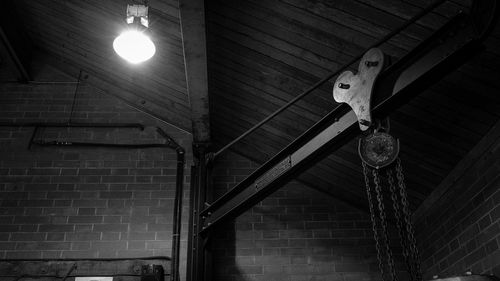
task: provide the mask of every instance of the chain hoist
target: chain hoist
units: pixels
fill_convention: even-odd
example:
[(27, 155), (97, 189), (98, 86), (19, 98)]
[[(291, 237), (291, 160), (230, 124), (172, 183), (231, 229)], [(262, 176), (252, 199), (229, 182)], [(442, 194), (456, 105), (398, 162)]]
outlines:
[[(378, 260), (383, 280), (389, 275), (391, 281), (397, 281), (398, 277), (394, 260), (394, 256), (390, 244), (391, 238), (389, 234), (388, 222), (391, 218), (388, 210), (392, 208), (395, 221), (398, 231), (403, 254), (410, 281), (422, 281), (420, 269), (419, 255), (414, 234), (409, 206), (401, 161), (398, 157), (399, 151), (399, 141), (389, 134), (389, 122), (387, 118), (384, 122), (378, 121), (377, 127), (360, 139), (358, 150), (362, 161), (364, 178), (371, 217)], [(388, 273), (385, 273), (384, 268), (388, 268)], [(374, 188), (370, 187), (373, 182)], [(390, 195), (385, 198), (385, 194)]]
[[(377, 77), (383, 69), (385, 60), (383, 52), (379, 49), (373, 48), (366, 52), (360, 61), (357, 75), (348, 70), (338, 76), (333, 89), (333, 97), (337, 102), (348, 104), (356, 115), (361, 131), (365, 131), (365, 136), (359, 140), (358, 152), (362, 160), (364, 177), (372, 223), (372, 227), (380, 270), (384, 281), (388, 275), (391, 281), (398, 281), (393, 254), (390, 245), (390, 238), (388, 228), (388, 218), (390, 207), (386, 209), (386, 200), (392, 200), (392, 207), (403, 250), (403, 254), (411, 281), (421, 281), (420, 265), (418, 252), (411, 222), (411, 216), (408, 204), (401, 162), (398, 157), (399, 151), (399, 141), (389, 134), (389, 119), (373, 121), (371, 113), (371, 101), (372, 93)], [(390, 193), (389, 199), (384, 200), (384, 193)], [(374, 188), (369, 185), (373, 182)]]
[[(415, 49), (407, 56), (386, 69), (387, 61), (383, 52), (377, 48), (369, 49), (360, 60), (357, 73), (347, 70), (338, 75), (333, 87), (333, 97), (337, 103), (344, 103), (348, 105), (357, 119), (359, 128), (364, 134), (359, 143), (358, 151), (362, 160), (364, 177), (380, 271), (384, 281), (390, 276), (391, 281), (398, 281), (396, 272), (387, 223), (392, 221), (397, 228), (410, 281), (421, 281), (422, 277), (419, 253), (411, 220), (411, 214), (405, 182), (402, 164), (399, 158), (399, 141), (389, 134), (388, 118), (384, 127), (375, 117), (388, 116), (391, 106), (401, 101), (394, 96), (400, 93), (419, 91), (426, 85), (427, 79), (441, 73), (448, 63), (454, 64), (462, 59), (460, 50), (467, 52), (474, 49), (474, 45), (480, 46), (497, 22), (500, 9), (499, 0), (474, 0), (468, 12), (461, 12)], [(435, 279), (442, 281), (456, 280), (460, 281), (481, 280), (487, 281), (498, 280), (496, 276), (474, 275), (468, 270), (465, 275), (441, 279), (436, 275)], [(372, 112), (372, 100), (379, 100)], [(355, 117), (349, 113), (343, 120)], [(442, 3), (437, 1), (430, 11)]]
[[(389, 134), (389, 120), (373, 120), (371, 113), (371, 103), (372, 93), (377, 77), (383, 69), (385, 60), (383, 52), (379, 49), (373, 48), (366, 52), (360, 61), (357, 75), (348, 70), (338, 76), (333, 91), (334, 98), (337, 102), (348, 104), (356, 115), (361, 131), (365, 131), (365, 136), (360, 139), (358, 151), (362, 160), (364, 177), (372, 223), (372, 227), (380, 270), (384, 281), (389, 277), (391, 281), (398, 281), (392, 250), (390, 246), (390, 237), (388, 227), (388, 223), (391, 207), (394, 212), (394, 216), (397, 226), (410, 281), (421, 281), (422, 277), (420, 270), (419, 256), (411, 222), (411, 216), (407, 198), (401, 162), (398, 157), (399, 151), (399, 141)], [(392, 205), (385, 206), (387, 200), (392, 200)], [(390, 193), (390, 197), (384, 197), (386, 193)], [(374, 188), (370, 187), (373, 182)]]

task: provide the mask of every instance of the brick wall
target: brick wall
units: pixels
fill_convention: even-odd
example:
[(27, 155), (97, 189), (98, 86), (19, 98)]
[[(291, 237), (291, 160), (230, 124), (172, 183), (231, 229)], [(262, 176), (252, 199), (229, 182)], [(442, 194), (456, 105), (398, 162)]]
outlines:
[[(326, 195), (319, 193), (296, 182), (291, 182), (242, 215), (233, 223), (227, 224), (218, 230), (214, 247), (215, 265), (214, 264), (215, 280), (333, 280), (380, 280), (379, 272), (369, 215), (344, 204)], [(234, 185), (255, 169), (257, 165), (234, 154), (228, 154), (216, 163), (214, 173), (214, 185), (218, 196)], [(401, 259), (400, 254), (395, 259)]]
[[(33, 146), (29, 151), (27, 147), (34, 128), (12, 128), (0, 127), (0, 258), (69, 258), (171, 256), (172, 212), (175, 188), (176, 156), (175, 152), (160, 148), (135, 150), (100, 148), (65, 148)], [(2, 83), (0, 87), (0, 121), (66, 122), (69, 116), (75, 88), (75, 84), (30, 84)], [(79, 86), (73, 120), (77, 122), (139, 122), (151, 126), (160, 126), (188, 151), (191, 145), (191, 136), (168, 125), (154, 120), (119, 101), (83, 83)], [(121, 143), (159, 143), (163, 141), (152, 127), (142, 131), (135, 129), (101, 129), (83, 128), (63, 129), (51, 128), (39, 129), (36, 138)], [(73, 80), (44, 65), (40, 71), (43, 80)], [(188, 201), (184, 201), (184, 222), (186, 222)], [(188, 192), (189, 180), (186, 176), (184, 189)], [(183, 248), (187, 242), (185, 233), (182, 237)], [(187, 151), (186, 160), (191, 161), (191, 152)], [(185, 248), (181, 255), (185, 256)], [(183, 226), (184, 234), (187, 227)], [(189, 175), (187, 169), (184, 174)]]
[(434, 275), (446, 276), (463, 274), (466, 270), (470, 270), (474, 273), (494, 274), (500, 277), (500, 138), (497, 133), (496, 139), (490, 147), (461, 175), (456, 178), (452, 186), (422, 217), (417, 223), (418, 238), (421, 243), (421, 253), (425, 275), (428, 279)]

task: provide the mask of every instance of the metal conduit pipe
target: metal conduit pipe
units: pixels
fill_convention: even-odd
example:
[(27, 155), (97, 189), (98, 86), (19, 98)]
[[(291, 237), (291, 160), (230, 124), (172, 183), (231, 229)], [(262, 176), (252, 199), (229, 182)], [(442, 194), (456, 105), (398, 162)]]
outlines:
[(58, 141), (56, 140), (52, 141), (38, 140), (33, 140), (32, 143), (41, 146), (68, 146), (91, 147), (97, 147), (120, 148), (138, 149), (145, 148), (157, 148), (159, 147), (170, 148), (170, 146), (166, 144), (155, 143), (137, 144), (133, 144), (111, 143), (106, 143), (84, 142)]
[(1, 259), (0, 261), (3, 262), (47, 262), (51, 261), (55, 262), (82, 261), (125, 261), (129, 260), (133, 261), (148, 260), (171, 260), (171, 258), (166, 256), (147, 256), (149, 257), (127, 258), (51, 258), (29, 259)]
[(58, 127), (65, 128), (63, 127), (69, 128), (73, 127), (90, 128), (135, 128), (139, 129), (144, 130), (145, 126), (139, 123), (78, 123), (68, 122), (64, 123), (52, 122), (0, 122), (0, 127)]
[(174, 220), (173, 225), (172, 250), (171, 275), (171, 281), (179, 281), (179, 267), (180, 239), (181, 227), (182, 209), (183, 187), (183, 175), (185, 159), (185, 150), (178, 144), (160, 128), (157, 126), (157, 132), (165, 138), (167, 144), (173, 149), (175, 149), (177, 156), (176, 181), (176, 187), (174, 203), (174, 211), (173, 216)]
[(176, 151), (177, 160), (176, 175), (176, 186), (174, 199), (173, 222), (171, 269), (171, 280), (175, 281), (179, 281), (180, 236), (181, 230), (183, 187), (183, 179), (185, 159), (185, 150), (168, 135), (165, 131), (158, 127), (156, 129), (158, 134), (162, 136), (165, 140), (164, 144), (155, 143), (139, 144), (128, 144), (106, 143), (84, 142), (56, 141), (34, 140), (32, 139), (30, 143), (42, 146), (69, 146), (92, 147), (126, 148), (133, 149), (163, 147), (172, 149)]

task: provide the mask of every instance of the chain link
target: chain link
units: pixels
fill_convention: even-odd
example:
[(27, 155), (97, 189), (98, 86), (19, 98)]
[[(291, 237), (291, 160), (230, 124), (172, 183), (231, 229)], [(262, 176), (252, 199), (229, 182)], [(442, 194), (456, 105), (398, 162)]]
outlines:
[(379, 263), (379, 268), (381, 272), (382, 278), (383, 281), (385, 281), (385, 277), (383, 259), (380, 246), (377, 227), (377, 220), (375, 214), (375, 210), (373, 204), (372, 193), (370, 185), (369, 174), (368, 168), (366, 164), (367, 163), (362, 162), (364, 178), (368, 200), (371, 217), (373, 234), (374, 236), (375, 244), (377, 252), (377, 256)]
[[(395, 168), (388, 168), (386, 172), (393, 208), (402, 248), (402, 253), (405, 259), (410, 281), (422, 281), (421, 267), (420, 262), (419, 253), (411, 220), (411, 215), (404, 178), (403, 169), (400, 158), (397, 158)], [(380, 270), (382, 275), (382, 280), (385, 281), (386, 275), (390, 275), (392, 281), (399, 281), (396, 272), (393, 255), (390, 244), (384, 198), (381, 185), (381, 178), (378, 170), (369, 168), (366, 163), (362, 162), (365, 183), (372, 223), (372, 227)], [(382, 248), (385, 246), (385, 254), (389, 272), (385, 273), (386, 268), (384, 261), (384, 256)], [(373, 177), (374, 191), (370, 186), (370, 170)], [(379, 218), (377, 219), (375, 203), (378, 202), (378, 208)], [(395, 171), (397, 182), (397, 187), (394, 176)], [(372, 197), (373, 192), (376, 196), (376, 200)], [(380, 225), (377, 221), (380, 220)], [(379, 233), (379, 226), (381, 229)]]
[(406, 187), (404, 181), (404, 176), (401, 161), (398, 157), (396, 165), (396, 175), (398, 182), (401, 199), (401, 201), (403, 208), (403, 213), (405, 221), (408, 238), (410, 248), (415, 268), (415, 277), (416, 281), (421, 281), (422, 279), (421, 271), (419, 254), (415, 239), (414, 232), (411, 221), (411, 215), (409, 206), (407, 198)]
[(374, 178), (375, 188), (377, 196), (379, 210), (379, 214), (381, 222), (382, 229), (384, 242), (385, 244), (387, 259), (392, 280), (397, 281), (398, 279), (395, 270), (394, 262), (392, 252), (390, 248), (388, 235), (387, 224), (385, 213), (383, 195), (381, 189), (379, 174), (377, 170), (373, 168), (372, 173)]
[(415, 277), (413, 268), (412, 259), (409, 252), (408, 245), (409, 241), (405, 231), (406, 231), (405, 226), (402, 220), (401, 213), (400, 202), (398, 197), (396, 188), (392, 169), (387, 169), (386, 174), (388, 181), (391, 194), (392, 203), (393, 203), (394, 214), (396, 219), (396, 223), (398, 230), (400, 238), (400, 242), (402, 247), (402, 253), (406, 263), (407, 268), (409, 275), (409, 281), (417, 281), (413, 278)]

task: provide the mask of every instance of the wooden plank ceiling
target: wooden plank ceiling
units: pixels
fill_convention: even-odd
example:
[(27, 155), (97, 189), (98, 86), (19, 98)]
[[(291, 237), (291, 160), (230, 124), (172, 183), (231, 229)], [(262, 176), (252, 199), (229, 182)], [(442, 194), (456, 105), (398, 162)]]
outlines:
[[(226, 144), (330, 72), (337, 69), (383, 36), (428, 5), (432, 1), (398, 1), (344, 0), (339, 1), (317, 0), (214, 0), (207, 3), (209, 71), (209, 84), (211, 103), (212, 136), (216, 144)], [(469, 151), (499, 118), (500, 98), (498, 91), (499, 84), (494, 77), (500, 73), (496, 65), (499, 61), (498, 32), (488, 43), (488, 51), (473, 60), (391, 116), (391, 132), (402, 141), (401, 155), (404, 165), (413, 208), (417, 207), (443, 179), (463, 156)], [(248, 137), (235, 147), (236, 151), (261, 163), (265, 161), (336, 106), (331, 96), (332, 86), (331, 81), (307, 98)], [(363, 179), (357, 149), (357, 139), (348, 144), (299, 176), (299, 180), (360, 207), (365, 207)], [(393, 59), (399, 58), (443, 24), (448, 18), (469, 6), (467, 1), (450, 1), (382, 46), (382, 50)]]
[[(336, 0), (205, 0), (207, 28), (208, 79), (210, 101), (211, 138), (216, 148), (221, 147), (238, 136), (305, 89), (341, 66), (391, 30), (398, 26), (429, 4), (431, 0)], [(160, 115), (166, 120), (184, 129), (190, 129), (189, 105), (186, 89), (177, 0), (150, 1), (153, 35), (159, 48), (153, 61), (137, 68), (124, 64), (114, 53), (110, 44), (119, 31), (127, 1), (65, 0), (28, 1), (21, 0), (16, 3), (25, 25), (35, 45), (56, 58), (61, 58), (98, 76), (106, 82), (124, 88), (123, 98), (135, 103), (144, 100), (145, 104), (139, 104)], [(392, 133), (400, 139), (402, 144), (401, 154), (405, 168), (413, 209), (420, 204), (499, 118), (500, 112), (499, 78), (500, 48), (500, 32), (497, 27), (487, 43), (487, 50), (450, 75), (391, 116)], [(261, 163), (273, 155), (336, 106), (331, 95), (332, 85), (331, 80), (303, 100), (233, 147), (234, 151)], [(300, 181), (354, 205), (364, 206), (365, 199), (359, 158), (357, 154), (357, 141), (354, 140), (298, 177)], [(468, 6), (469, 1), (456, 0), (448, 2), (382, 46), (382, 50), (393, 59), (401, 57), (454, 15)]]

